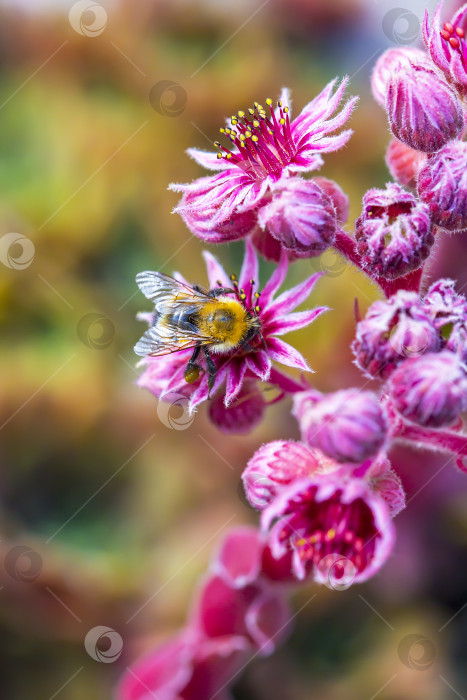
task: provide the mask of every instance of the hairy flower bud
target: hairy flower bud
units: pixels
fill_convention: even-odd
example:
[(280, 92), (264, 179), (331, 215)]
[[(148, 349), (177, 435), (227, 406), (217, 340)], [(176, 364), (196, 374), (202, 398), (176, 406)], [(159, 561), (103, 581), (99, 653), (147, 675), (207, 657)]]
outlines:
[(385, 108), (389, 80), (397, 68), (401, 65), (410, 65), (410, 62), (420, 63), (425, 62), (429, 65), (429, 60), (424, 52), (418, 49), (411, 47), (390, 48), (382, 54), (378, 59), (375, 64), (371, 78), (371, 86), (374, 98), (381, 107)]
[(461, 133), (464, 126), (464, 117), (462, 107), (456, 95), (443, 78), (434, 69), (430, 68), (424, 63), (411, 63), (407, 65), (399, 65), (389, 79), (386, 104), (390, 126), (394, 136), (413, 149), (429, 153), (437, 151), (445, 145), (449, 140), (454, 139)]
[(419, 425), (437, 428), (452, 424), (458, 420), (462, 411), (467, 407), (467, 376), (465, 367), (458, 356), (447, 350), (437, 353), (429, 353), (421, 357), (409, 359), (393, 372), (389, 382), (389, 394), (394, 406), (403, 417)]
[(402, 186), (416, 187), (416, 180), (418, 172), (425, 159), (424, 154), (411, 148), (394, 137), (390, 142), (387, 149), (385, 158), (387, 166), (392, 177)]
[[(349, 462), (360, 463), (373, 456), (383, 447), (387, 433), (387, 424), (378, 398), (374, 393), (352, 388), (327, 395), (318, 395), (314, 392), (304, 392), (304, 395), (299, 394), (295, 397), (293, 413), (299, 422), (303, 441), (313, 447), (317, 448), (325, 454), (339, 462)], [(304, 403), (303, 396), (312, 393), (311, 401)]]
[(467, 362), (467, 300), (464, 296), (457, 293), (454, 288), (454, 280), (442, 279), (434, 283), (429, 289), (423, 301), (424, 307), (432, 317), (434, 324), (438, 330), (444, 347), (458, 354), (464, 362)]
[(427, 159), (418, 176), (418, 193), (420, 198), (429, 208), (433, 222), (439, 226), (452, 231), (466, 229), (467, 225), (467, 143), (460, 141), (453, 141), (445, 146), (440, 152)]
[(357, 324), (356, 335), (352, 348), (356, 358), (356, 364), (368, 376), (386, 379), (400, 363), (408, 358), (439, 350), (441, 346), (440, 337), (429, 313), (423, 309), (419, 296), (415, 293), (401, 290), (386, 301), (377, 301), (369, 308), (365, 318)]
[(336, 214), (337, 222), (341, 224), (345, 223), (347, 220), (349, 212), (349, 198), (338, 184), (334, 181), (321, 176), (316, 176), (312, 180), (315, 184), (319, 186), (324, 193), (329, 196), (334, 206)]
[(292, 258), (314, 257), (321, 254), (334, 240), (337, 224), (335, 210), (331, 199), (315, 182), (298, 178), (290, 178), (280, 181), (273, 189), (273, 197), (270, 203), (261, 208), (258, 215), (258, 222), (262, 230), (267, 232), (276, 239)]
[(319, 452), (301, 443), (290, 441), (274, 441), (261, 446), (249, 461), (242, 475), (246, 495), (251, 505), (260, 510), (269, 505), (285, 487), (289, 485), (297, 479), (328, 471), (338, 467)]
[(388, 183), (385, 190), (373, 189), (366, 192), (363, 198), (362, 215), (357, 219), (355, 233), (358, 251), (364, 265), (374, 274), (393, 279), (402, 276), (419, 267), (428, 256), (434, 240), (431, 220), (428, 207), (420, 202), (411, 194), (395, 183)]

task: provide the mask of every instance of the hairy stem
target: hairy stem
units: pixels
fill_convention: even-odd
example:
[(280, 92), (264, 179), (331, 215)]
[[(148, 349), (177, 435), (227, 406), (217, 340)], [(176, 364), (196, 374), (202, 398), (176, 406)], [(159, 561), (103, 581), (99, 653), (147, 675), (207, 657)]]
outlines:
[(354, 238), (342, 230), (338, 230), (334, 243), (334, 248), (375, 282), (381, 289), (387, 298), (391, 296), (400, 289), (419, 292), (423, 271), (422, 267), (402, 277), (393, 280), (389, 280), (380, 276), (373, 276), (363, 267), (361, 259), (357, 251)]

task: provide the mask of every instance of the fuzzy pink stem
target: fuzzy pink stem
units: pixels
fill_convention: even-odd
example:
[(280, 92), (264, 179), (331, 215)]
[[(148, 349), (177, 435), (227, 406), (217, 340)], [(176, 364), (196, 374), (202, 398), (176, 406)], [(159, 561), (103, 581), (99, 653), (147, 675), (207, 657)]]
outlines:
[(441, 451), (452, 453), (456, 458), (456, 463), (458, 467), (462, 472), (467, 473), (467, 464), (465, 464), (464, 459), (467, 455), (467, 435), (450, 430), (444, 430), (428, 428), (410, 424), (397, 415), (394, 409), (390, 406), (388, 401), (386, 405), (391, 423), (391, 432), (393, 440), (400, 440), (413, 442), (419, 445), (425, 445), (433, 447)]
[(400, 289), (419, 292), (420, 288), (423, 271), (423, 267), (395, 280), (389, 280), (380, 276), (373, 276), (366, 270), (362, 264), (361, 259), (357, 251), (354, 238), (342, 230), (338, 230), (333, 246), (341, 254), (368, 276), (379, 286), (387, 298), (391, 296)]

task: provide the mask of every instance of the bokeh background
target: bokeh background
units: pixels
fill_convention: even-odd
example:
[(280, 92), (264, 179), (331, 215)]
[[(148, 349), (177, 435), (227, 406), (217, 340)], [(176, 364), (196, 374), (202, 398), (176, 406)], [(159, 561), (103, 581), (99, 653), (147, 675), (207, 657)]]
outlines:
[[(248, 437), (222, 436), (208, 421), (204, 405), (191, 423), (174, 406), (171, 413), (134, 385), (137, 373), (132, 347), (143, 330), (134, 315), (148, 306), (136, 290), (134, 275), (141, 269), (179, 270), (194, 282), (205, 283), (200, 244), (172, 211), (178, 196), (166, 190), (170, 182), (186, 182), (204, 173), (183, 153), (188, 146), (211, 149), (225, 116), (290, 86), (296, 112), (336, 75), (351, 75), (351, 92), (362, 97), (351, 123), (356, 132), (345, 150), (328, 156), (321, 174), (337, 180), (351, 198), (350, 231), (366, 188), (383, 185), (389, 178), (383, 159), (389, 136), (384, 113), (371, 98), (368, 76), (377, 57), (386, 47), (418, 44), (424, 7), (434, 10), (434, 3), (376, 0), (105, 0), (82, 13), (82, 3), (14, 0), (0, 4), (0, 249), (0, 541), (0, 682), (2, 700), (110, 698), (119, 675), (136, 656), (157, 644), (184, 622), (192, 593), (216, 543), (229, 525), (258, 522), (240, 489), (240, 472), (261, 442), (299, 436), (287, 401), (270, 408), (265, 421)], [(253, 664), (233, 690), (236, 700), (307, 700), (313, 696), (326, 700), (446, 700), (467, 695), (467, 481), (443, 456), (399, 449), (391, 455), (407, 490), (410, 505), (398, 518), (398, 543), (385, 569), (369, 583), (341, 592), (309, 586), (295, 594), (294, 606), (303, 608), (289, 643), (273, 657)], [(356, 296), (363, 311), (379, 294), (362, 275), (328, 252), (319, 260), (296, 262), (287, 279), (294, 284), (319, 268), (329, 273), (319, 284), (311, 302), (332, 306), (333, 311), (291, 338), (316, 370), (312, 383), (325, 391), (362, 383), (348, 348), (354, 332), (353, 301)], [(431, 274), (456, 276), (460, 288), (467, 283), (465, 238), (441, 238)], [(84, 649), (85, 636), (98, 625), (112, 628), (123, 641), (122, 654), (112, 663), (101, 663)], [(238, 243), (214, 250), (230, 272), (238, 271), (244, 244)], [(260, 270), (264, 281), (272, 267), (264, 262)]]

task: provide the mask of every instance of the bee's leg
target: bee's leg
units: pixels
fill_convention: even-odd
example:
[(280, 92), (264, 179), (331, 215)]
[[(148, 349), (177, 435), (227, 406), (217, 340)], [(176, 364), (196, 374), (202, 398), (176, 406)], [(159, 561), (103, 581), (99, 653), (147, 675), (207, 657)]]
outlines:
[(194, 350), (190, 359), (187, 364), (185, 371), (185, 382), (192, 384), (197, 380), (202, 369), (200, 365), (196, 361), (200, 353), (201, 349), (201, 345), (197, 345)]
[(206, 365), (208, 376), (208, 387), (209, 393), (208, 398), (210, 398), (210, 393), (214, 385), (215, 378), (217, 373), (217, 368), (212, 358), (208, 348), (205, 346), (203, 346), (206, 361)]
[[(258, 329), (254, 328), (251, 328), (248, 332), (243, 340), (241, 345), (242, 349), (246, 350), (247, 351), (252, 351), (253, 349), (250, 344), (250, 342), (258, 333)], [(263, 342), (264, 344), (264, 339)]]

